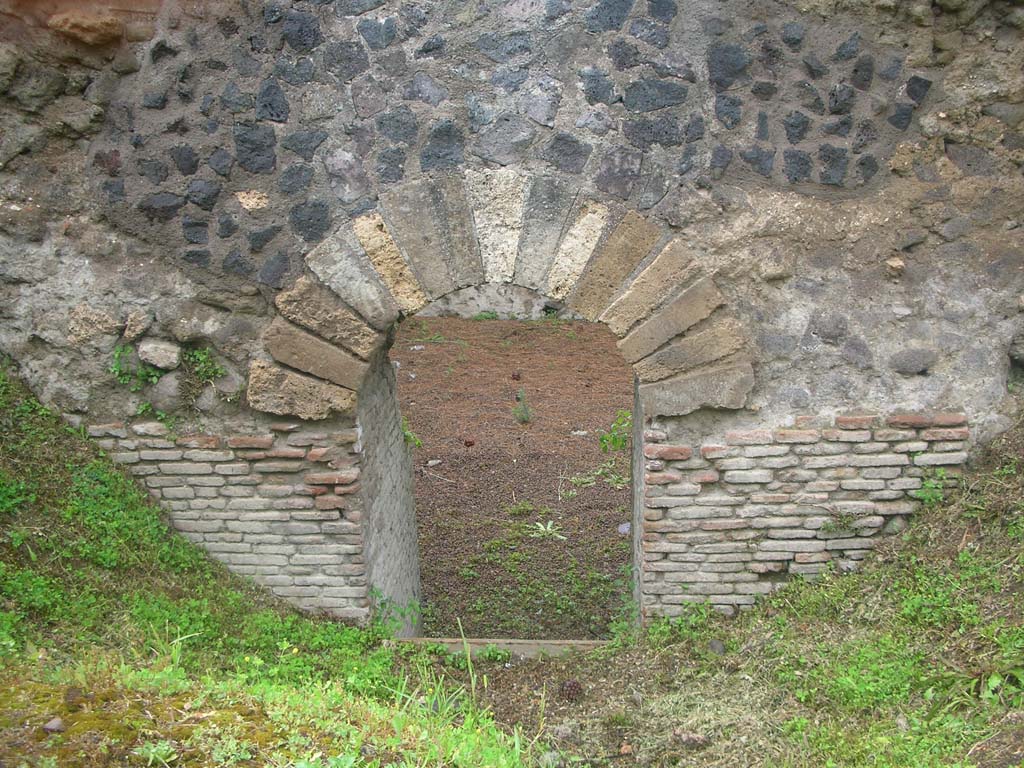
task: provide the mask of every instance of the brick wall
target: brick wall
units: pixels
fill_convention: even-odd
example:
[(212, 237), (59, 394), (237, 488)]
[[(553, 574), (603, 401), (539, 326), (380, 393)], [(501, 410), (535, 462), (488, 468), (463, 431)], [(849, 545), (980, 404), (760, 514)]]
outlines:
[(898, 414), (885, 419), (872, 415), (839, 416), (826, 426), (800, 418), (795, 429), (733, 431), (697, 446), (674, 444), (663, 430), (649, 429), (643, 433), (643, 454), (645, 458), (640, 603), (644, 616), (678, 614), (685, 603), (707, 599), (726, 614), (754, 603), (757, 596), (769, 593), (793, 574), (815, 576), (829, 566), (852, 570), (885, 534), (901, 531), (918, 504), (915, 495), (931, 472), (941, 468), (949, 481), (966, 460), (965, 444), (970, 434), (962, 414)]
[[(371, 364), (358, 401), (358, 419), (361, 431), (363, 497), (365, 501), (365, 553), (370, 583), (374, 589), (373, 597), (385, 599), (400, 610), (420, 600), (420, 583), (411, 453), (405, 442), (398, 402), (394, 372), (386, 353), (379, 353)], [(409, 614), (404, 623), (404, 634), (415, 634), (418, 630), (417, 616)]]
[(115, 462), (124, 465), (166, 509), (173, 526), (235, 572), (247, 576), (304, 609), (323, 612), (339, 618), (362, 620), (369, 615), (367, 568), (364, 556), (360, 486), (360, 455), (355, 428), (311, 428), (298, 422), (273, 423), (267, 433), (229, 436), (198, 435), (173, 438), (163, 424), (148, 421), (127, 425), (120, 423), (93, 426), (90, 431)]

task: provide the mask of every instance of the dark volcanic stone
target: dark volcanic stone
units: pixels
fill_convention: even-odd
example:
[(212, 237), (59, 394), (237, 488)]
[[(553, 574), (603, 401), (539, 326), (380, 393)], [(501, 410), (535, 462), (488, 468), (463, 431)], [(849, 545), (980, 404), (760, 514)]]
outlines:
[(607, 153), (602, 159), (595, 180), (597, 187), (607, 193), (615, 195), (623, 199), (628, 199), (636, 182), (640, 176), (643, 155), (639, 152), (625, 148), (617, 148)]
[(858, 159), (856, 167), (858, 172), (865, 183), (869, 181), (879, 170), (878, 161), (871, 155), (863, 155)]
[(475, 45), (484, 55), (497, 63), (506, 63), (515, 58), (526, 55), (531, 52), (532, 41), (529, 33), (520, 31), (504, 35), (499, 35), (492, 33), (485, 33), (477, 39)]
[(571, 10), (571, 0), (546, 0), (544, 18), (548, 21), (553, 21), (563, 16)]
[(215, 98), (210, 94), (205, 94), (200, 103), (200, 112), (205, 116), (209, 116), (213, 109), (215, 102)]
[(402, 98), (406, 100), (417, 100), (435, 106), (448, 99), (450, 94), (447, 88), (442, 84), (424, 72), (417, 72), (411, 81), (407, 83), (402, 93)]
[(620, 71), (633, 68), (641, 64), (642, 61), (639, 50), (636, 45), (619, 38), (612, 42), (608, 48), (608, 54), (615, 68)]
[(176, 217), (179, 211), (186, 202), (185, 198), (179, 195), (167, 192), (158, 192), (144, 197), (138, 204), (138, 208), (150, 221), (169, 221)]
[(678, 12), (678, 7), (675, 0), (648, 0), (648, 13), (652, 18), (665, 23), (669, 23), (674, 19)]
[(846, 115), (823, 126), (822, 132), (827, 135), (835, 135), (844, 137), (848, 136), (852, 128), (853, 120), (852, 116)]
[(803, 24), (796, 22), (790, 22), (783, 25), (781, 38), (784, 44), (794, 51), (798, 51), (801, 47), (807, 30)]
[(697, 167), (697, 151), (695, 146), (691, 145), (687, 145), (684, 149), (683, 154), (677, 166), (678, 175), (685, 176), (692, 173)]
[(712, 177), (716, 179), (720, 178), (731, 163), (733, 158), (733, 151), (723, 145), (720, 144), (715, 146), (711, 153), (710, 166)]
[(849, 114), (852, 110), (856, 94), (854, 88), (846, 83), (840, 83), (833, 86), (829, 93), (828, 104), (829, 114)]
[(749, 54), (742, 47), (732, 44), (715, 43), (709, 48), (707, 56), (708, 62), (709, 78), (716, 91), (720, 93), (731, 87), (736, 81), (747, 77), (747, 69), (751, 61)]
[(157, 110), (161, 110), (165, 108), (167, 104), (167, 94), (163, 92), (151, 92), (143, 95), (142, 102), (142, 106), (147, 109)]
[(795, 111), (788, 114), (783, 120), (783, 124), (789, 144), (798, 144), (806, 135), (811, 123), (810, 119), (801, 112)]
[(760, 141), (768, 141), (770, 137), (768, 113), (760, 111), (757, 117), (757, 125), (756, 127), (755, 138)]
[(773, 70), (782, 62), (785, 56), (783, 49), (775, 42), (769, 40), (762, 42), (760, 55), (758, 57), (758, 61), (768, 69)]
[(906, 82), (906, 95), (919, 106), (931, 88), (932, 82), (924, 78), (914, 75)]
[(982, 177), (986, 176), (991, 177), (997, 175), (999, 171), (998, 163), (994, 157), (982, 147), (954, 142), (947, 139), (944, 143), (944, 150), (946, 155), (955, 166), (968, 176)]
[(274, 72), (277, 76), (292, 85), (301, 85), (311, 82), (314, 76), (315, 68), (312, 59), (305, 57), (301, 57), (293, 61), (283, 56), (275, 62)]
[(196, 153), (192, 147), (187, 145), (180, 145), (173, 148), (169, 151), (171, 158), (179, 172), (183, 175), (193, 175), (198, 169), (199, 163), (199, 159)]
[(414, 52), (414, 58), (418, 59), (425, 58), (434, 57), (440, 54), (444, 51), (446, 41), (442, 35), (433, 35), (427, 38), (421, 46)]
[(272, 173), (276, 165), (276, 136), (273, 128), (265, 125), (252, 126), (236, 125), (234, 129), (235, 153), (237, 161), (242, 168), (253, 173)]
[(891, 369), (900, 374), (908, 376), (927, 374), (939, 359), (939, 355), (936, 350), (922, 347), (913, 347), (898, 352), (891, 356), (888, 362)]
[(837, 186), (841, 186), (845, 180), (849, 159), (847, 149), (824, 144), (819, 147), (819, 157), (821, 164), (821, 169), (819, 173), (819, 179), (822, 184)]
[(859, 32), (855, 32), (837, 48), (833, 56), (833, 60), (838, 61), (845, 61), (853, 59), (859, 53), (860, 49), (861, 38)]
[(886, 121), (902, 132), (909, 127), (913, 116), (914, 104), (904, 103), (897, 103), (894, 107), (894, 112)]
[(880, 78), (888, 82), (894, 81), (901, 76), (903, 68), (903, 60), (898, 57), (890, 57), (883, 67), (877, 73)]
[(368, 55), (365, 48), (358, 41), (337, 41), (328, 44), (324, 50), (324, 66), (332, 73), (340, 79), (347, 82), (356, 76), (368, 70), (370, 65)]
[(871, 120), (864, 120), (858, 126), (852, 145), (852, 153), (859, 154), (864, 151), (867, 147), (878, 139), (879, 134), (876, 126)]
[(257, 281), (273, 288), (282, 288), (291, 265), (287, 252), (279, 252), (272, 256), (268, 257), (261, 267), (257, 275)]
[(648, 44), (658, 48), (664, 48), (668, 46), (669, 40), (669, 32), (666, 26), (647, 19), (634, 19), (631, 23), (629, 29), (629, 34), (634, 37)]
[(853, 68), (851, 75), (851, 82), (854, 87), (859, 90), (864, 91), (869, 89), (873, 80), (875, 67), (873, 57), (865, 54), (858, 58)]
[(720, 93), (716, 95), (715, 109), (716, 117), (726, 128), (731, 130), (737, 126), (741, 119), (742, 103), (739, 98), (730, 94)]
[(394, 16), (379, 20), (371, 19), (361, 19), (357, 25), (357, 29), (371, 50), (383, 50), (393, 42), (397, 35), (397, 25)]
[(740, 157), (754, 170), (759, 174), (765, 177), (770, 177), (772, 172), (776, 151), (773, 149), (770, 150), (756, 145), (740, 151)]
[(796, 183), (810, 180), (812, 167), (812, 159), (809, 153), (803, 151), (791, 149), (786, 149), (783, 154), (784, 162), (784, 172), (787, 178), (790, 183)]
[(829, 74), (829, 68), (814, 55), (807, 55), (802, 61), (806, 72), (811, 79), (819, 79)]
[(582, 82), (584, 96), (589, 104), (602, 103), (611, 104), (613, 100), (614, 85), (606, 72), (600, 69), (588, 66), (583, 68), (579, 71), (579, 76)]
[(196, 219), (190, 216), (186, 215), (183, 219), (182, 225), (184, 238), (188, 243), (201, 245), (207, 244), (209, 239), (208, 228), (209, 224), (206, 220)]
[(623, 128), (623, 132), (628, 141), (634, 146), (646, 150), (656, 144), (663, 146), (677, 146), (682, 144), (684, 140), (684, 133), (675, 116), (669, 114), (656, 117), (625, 121)]
[(282, 140), (282, 147), (296, 154), (308, 162), (312, 160), (316, 150), (327, 137), (327, 133), (320, 130), (301, 130), (290, 134)]
[(461, 165), (464, 161), (464, 137), (462, 131), (453, 120), (443, 120), (433, 125), (429, 132), (428, 139), (420, 154), (420, 166), (422, 171), (455, 167)]
[(158, 185), (163, 182), (168, 178), (169, 172), (168, 166), (164, 163), (160, 161), (149, 159), (143, 159), (138, 161), (138, 172), (154, 185)]
[(211, 255), (210, 251), (205, 249), (195, 249), (185, 251), (182, 256), (183, 261), (191, 265), (206, 269), (209, 266)]
[(294, 11), (288, 11), (285, 15), (282, 31), (282, 39), (294, 50), (300, 53), (306, 53), (312, 51), (322, 43), (323, 39), (320, 28), (319, 20), (313, 14)]
[(238, 231), (238, 225), (230, 214), (224, 214), (219, 217), (217, 233), (219, 237), (223, 239), (231, 236)]
[[(270, 2), (265, 5), (263, 11), (263, 19), (265, 24), (270, 25), (280, 22), (284, 17), (284, 10), (278, 2)], [(236, 32), (237, 30), (237, 23), (236, 25)]]
[(254, 253), (258, 253), (278, 235), (284, 228), (280, 225), (272, 225), (262, 229), (251, 231), (248, 236), (250, 251)]
[(390, 147), (381, 151), (378, 156), (376, 168), (377, 175), (382, 183), (393, 183), (403, 180), (405, 173), (406, 151), (398, 147)]
[(485, 160), (503, 165), (507, 165), (521, 161), (530, 147), (536, 134), (536, 129), (532, 122), (512, 113), (503, 113), (497, 117), (493, 124), (481, 133), (472, 152)]
[(233, 156), (223, 148), (217, 148), (211, 155), (207, 163), (217, 174), (223, 177), (228, 177), (234, 162)]
[(356, 16), (379, 7), (384, 4), (384, 0), (337, 0), (335, 7), (337, 15), (342, 16)]
[(235, 114), (249, 110), (253, 108), (255, 102), (253, 94), (241, 91), (236, 83), (232, 82), (226, 85), (220, 98), (222, 106), (231, 113)]
[(326, 234), (331, 224), (330, 209), (326, 202), (314, 200), (298, 205), (292, 208), (289, 214), (289, 220), (292, 230), (307, 242), (319, 242)]
[(591, 32), (601, 32), (617, 30), (621, 28), (633, 6), (634, 0), (599, 0), (586, 12), (585, 21), (587, 30)]
[(278, 187), (282, 193), (289, 195), (296, 193), (308, 187), (313, 177), (314, 171), (310, 166), (302, 164), (294, 164), (284, 169), (280, 175), (278, 182)]
[(495, 71), (491, 78), (491, 83), (509, 92), (513, 92), (519, 89), (528, 78), (529, 74), (528, 68), (522, 67), (514, 68), (500, 68)]
[(688, 144), (699, 140), (703, 138), (705, 134), (705, 122), (701, 113), (694, 113), (689, 118), (685, 130), (685, 139)]
[(771, 99), (776, 94), (778, 89), (775, 83), (767, 81), (757, 81), (751, 88), (751, 93), (757, 98), (764, 101)]
[(188, 201), (207, 211), (212, 210), (221, 191), (221, 185), (216, 182), (200, 179), (194, 179), (189, 182), (186, 193)]
[(577, 139), (573, 135), (563, 132), (557, 132), (553, 137), (540, 151), (540, 157), (560, 170), (571, 173), (581, 173), (592, 151), (591, 145)]
[(150, 55), (152, 63), (155, 64), (167, 58), (175, 58), (178, 54), (178, 50), (169, 45), (166, 41), (160, 40), (152, 47)]
[(379, 132), (392, 141), (409, 144), (415, 142), (418, 131), (418, 121), (414, 112), (408, 106), (402, 105), (380, 115), (376, 119), (376, 125)]
[(112, 204), (123, 202), (125, 198), (125, 194), (124, 179), (108, 179), (103, 182), (102, 188), (107, 197), (108, 202)]
[(261, 83), (256, 100), (256, 117), (260, 120), (267, 120), (275, 122), (287, 122), (290, 110), (289, 104), (283, 90), (275, 80), (268, 78)]
[(623, 103), (626, 109), (635, 112), (649, 112), (680, 104), (686, 100), (688, 90), (687, 86), (681, 83), (649, 79), (632, 82), (626, 87), (623, 98)]
[(813, 85), (805, 81), (796, 84), (796, 93), (800, 106), (805, 109), (816, 114), (825, 114), (825, 105), (818, 91)]
[(247, 276), (252, 274), (255, 270), (255, 266), (253, 262), (242, 254), (240, 250), (236, 248), (230, 251), (225, 257), (222, 262), (222, 268), (224, 272), (231, 274), (242, 276)]

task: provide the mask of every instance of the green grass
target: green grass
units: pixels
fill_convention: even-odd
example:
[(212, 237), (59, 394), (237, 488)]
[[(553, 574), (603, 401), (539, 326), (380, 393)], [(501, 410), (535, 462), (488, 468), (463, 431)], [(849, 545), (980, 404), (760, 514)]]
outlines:
[[(26, 765), (93, 766), (99, 754), (120, 765), (258, 765), (293, 766), (382, 765), (399, 759), (404, 765), (527, 766), (534, 746), (519, 733), (499, 729), (468, 693), (454, 685), (442, 685), (428, 669), (426, 655), (397, 651), (383, 625), (361, 628), (301, 615), (230, 574), (172, 531), (138, 487), (89, 443), (46, 410), (6, 371), (0, 368), (0, 746), (0, 759), (19, 758)], [(51, 736), (22, 725), (24, 721), (40, 726), (58, 714), (68, 730)], [(67, 704), (69, 691), (85, 691), (86, 704)]]

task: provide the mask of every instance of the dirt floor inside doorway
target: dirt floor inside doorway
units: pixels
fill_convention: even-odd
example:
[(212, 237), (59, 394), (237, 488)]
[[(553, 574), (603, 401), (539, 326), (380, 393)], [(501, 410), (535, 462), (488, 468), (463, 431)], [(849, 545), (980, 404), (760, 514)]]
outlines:
[(629, 595), (631, 488), (629, 444), (618, 441), (617, 450), (602, 451), (601, 435), (626, 433), (611, 426), (620, 412), (633, 409), (633, 374), (618, 353), (612, 335), (601, 325), (552, 319), (521, 321), (414, 318), (403, 323), (390, 354), (396, 368), (400, 403), (414, 457), (415, 492), (423, 597), (423, 633), (430, 636), (458, 636), (460, 620), (465, 636), (575, 639), (607, 637), (610, 623), (623, 614)]

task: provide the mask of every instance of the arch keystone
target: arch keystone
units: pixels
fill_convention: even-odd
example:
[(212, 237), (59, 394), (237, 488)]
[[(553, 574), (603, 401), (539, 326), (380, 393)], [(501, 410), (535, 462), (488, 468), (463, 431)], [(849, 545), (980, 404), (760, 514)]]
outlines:
[(337, 413), (351, 413), (356, 405), (356, 393), (352, 391), (316, 378), (295, 372), (265, 360), (255, 360), (250, 364), (247, 397), (249, 405), (257, 410), (278, 415), (295, 416), (305, 420), (321, 420)]
[(510, 282), (514, 276), (526, 194), (526, 178), (515, 169), (466, 171), (466, 187), (472, 207), (486, 282)]
[(618, 347), (628, 362), (634, 363), (650, 354), (667, 341), (684, 332), (696, 323), (710, 316), (712, 312), (725, 302), (724, 298), (710, 278), (702, 278), (692, 285), (682, 290), (660, 311), (643, 322), (618, 343)]

